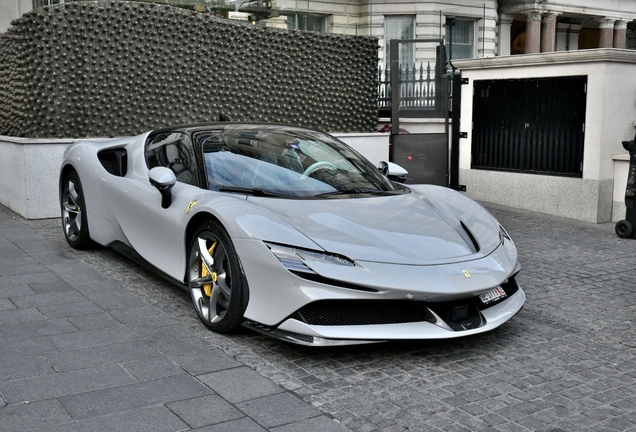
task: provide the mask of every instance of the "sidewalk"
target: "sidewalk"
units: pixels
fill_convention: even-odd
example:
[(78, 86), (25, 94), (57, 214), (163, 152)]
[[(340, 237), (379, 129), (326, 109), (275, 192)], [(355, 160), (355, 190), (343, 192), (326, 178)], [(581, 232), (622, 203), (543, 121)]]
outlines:
[[(56, 239), (48, 239), (30, 227), (29, 222), (0, 205), (0, 431), (152, 431), (287, 431), (320, 430), (324, 432), (349, 430), (284, 388), (250, 368), (215, 346), (209, 332), (192, 329), (194, 311), (184, 306), (182, 311), (169, 309), (153, 298), (143, 298), (135, 294), (134, 286), (125, 286), (115, 277), (108, 277), (108, 268), (102, 273), (76, 258), (74, 251), (60, 243), (61, 227)], [(188, 296), (176, 288), (166, 295)], [(60, 224), (56, 219), (37, 223)]]

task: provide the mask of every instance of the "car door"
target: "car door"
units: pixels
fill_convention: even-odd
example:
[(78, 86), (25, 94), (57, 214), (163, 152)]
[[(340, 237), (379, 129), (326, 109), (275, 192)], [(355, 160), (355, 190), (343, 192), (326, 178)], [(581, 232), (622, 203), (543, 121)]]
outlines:
[(131, 178), (125, 185), (126, 190), (120, 190), (114, 212), (124, 234), (133, 248), (147, 261), (173, 278), (181, 280), (185, 272), (186, 249), (184, 232), (187, 221), (187, 210), (190, 203), (203, 191), (199, 188), (196, 159), (189, 135), (176, 131), (149, 136), (144, 155), (148, 169), (158, 166), (170, 168), (175, 174), (177, 181), (172, 190), (172, 200), (170, 206), (164, 209), (161, 204), (161, 196), (158, 190), (150, 184), (148, 177)]

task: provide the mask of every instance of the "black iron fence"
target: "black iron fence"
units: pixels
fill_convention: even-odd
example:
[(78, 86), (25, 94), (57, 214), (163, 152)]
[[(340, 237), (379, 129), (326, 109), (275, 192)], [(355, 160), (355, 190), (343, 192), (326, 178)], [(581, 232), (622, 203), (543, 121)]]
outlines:
[[(444, 94), (442, 86), (443, 80), (435, 74), (435, 70), (430, 61), (426, 63), (422, 62), (411, 66), (404, 67), (400, 65), (398, 72), (400, 79), (399, 87), (401, 117), (437, 117), (438, 112), (444, 108)], [(378, 104), (380, 117), (391, 117), (391, 84), (390, 70), (381, 66), (378, 69)]]

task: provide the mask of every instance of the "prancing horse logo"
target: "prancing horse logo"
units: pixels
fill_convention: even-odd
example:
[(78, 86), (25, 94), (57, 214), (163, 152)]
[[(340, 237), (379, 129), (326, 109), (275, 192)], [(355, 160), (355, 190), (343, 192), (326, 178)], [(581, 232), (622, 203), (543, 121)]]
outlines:
[(462, 272), (466, 278), (471, 278), (471, 274), (467, 271), (468, 270), (462, 269)]
[(192, 208), (196, 203), (198, 201), (194, 200), (190, 202), (186, 209), (185, 213), (188, 214)]

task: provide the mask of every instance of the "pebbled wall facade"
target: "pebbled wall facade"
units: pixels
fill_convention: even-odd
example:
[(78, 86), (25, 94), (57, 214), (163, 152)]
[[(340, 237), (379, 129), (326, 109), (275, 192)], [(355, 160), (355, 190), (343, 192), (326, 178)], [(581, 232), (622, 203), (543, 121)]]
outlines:
[(152, 3), (99, 1), (70, 3), (36, 9), (13, 21), (8, 31), (0, 35), (0, 135), (56, 138), (134, 135), (154, 128), (175, 124), (216, 121), (223, 112), (235, 120), (291, 123), (332, 132), (375, 132), (377, 117), (377, 72), (378, 42), (376, 38), (284, 30), (250, 25), (181, 9)]

